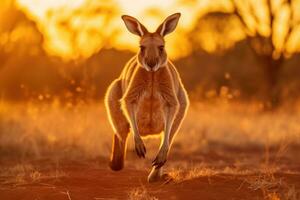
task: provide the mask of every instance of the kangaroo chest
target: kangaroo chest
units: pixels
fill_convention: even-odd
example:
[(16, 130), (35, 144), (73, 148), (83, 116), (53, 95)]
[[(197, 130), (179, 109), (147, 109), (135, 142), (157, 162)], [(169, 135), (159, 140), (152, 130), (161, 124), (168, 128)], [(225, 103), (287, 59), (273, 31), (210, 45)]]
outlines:
[(161, 132), (163, 128), (164, 123), (163, 114), (163, 106), (164, 102), (162, 96), (159, 85), (159, 83), (155, 82), (155, 78), (153, 74), (152, 77), (145, 82), (143, 89), (139, 98), (137, 102), (137, 121), (140, 134), (145, 135), (153, 134)]
[(140, 134), (144, 136), (146, 135), (150, 135), (159, 133), (163, 131), (164, 125), (164, 107), (166, 103), (164, 98), (170, 90), (165, 88), (170, 88), (172, 83), (170, 78), (166, 72), (167, 71), (158, 71), (160, 72), (150, 73), (144, 74), (143, 78), (138, 82), (135, 83), (137, 88), (136, 91), (138, 94), (135, 99), (136, 105), (136, 118), (138, 127)]

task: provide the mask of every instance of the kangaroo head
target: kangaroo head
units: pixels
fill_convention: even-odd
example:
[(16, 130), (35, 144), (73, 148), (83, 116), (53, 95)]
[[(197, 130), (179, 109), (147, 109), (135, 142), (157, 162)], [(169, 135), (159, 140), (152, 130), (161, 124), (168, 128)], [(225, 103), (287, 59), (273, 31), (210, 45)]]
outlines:
[(155, 71), (162, 67), (166, 66), (167, 60), (167, 54), (165, 50), (165, 45), (164, 36), (174, 31), (176, 27), (181, 14), (179, 13), (175, 13), (166, 18), (162, 24), (157, 28), (155, 32), (152, 33), (147, 30), (144, 25), (143, 25), (135, 18), (127, 15), (123, 15), (122, 18), (128, 30), (132, 33), (136, 35), (140, 36), (140, 49), (138, 53), (138, 61), (142, 67), (149, 71)]

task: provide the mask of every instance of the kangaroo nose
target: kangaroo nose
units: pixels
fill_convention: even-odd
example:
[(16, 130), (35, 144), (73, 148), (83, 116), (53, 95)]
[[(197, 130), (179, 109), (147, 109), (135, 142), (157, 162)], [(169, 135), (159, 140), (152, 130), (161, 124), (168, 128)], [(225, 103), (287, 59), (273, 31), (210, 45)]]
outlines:
[(150, 68), (156, 67), (154, 66), (158, 63), (154, 60), (150, 60), (152, 61), (148, 61), (147, 64)]

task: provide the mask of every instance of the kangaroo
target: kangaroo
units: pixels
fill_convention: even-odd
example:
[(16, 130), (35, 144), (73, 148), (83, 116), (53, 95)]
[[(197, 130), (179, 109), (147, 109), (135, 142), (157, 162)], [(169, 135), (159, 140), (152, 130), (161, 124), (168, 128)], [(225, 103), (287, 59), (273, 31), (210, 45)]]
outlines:
[(119, 77), (110, 84), (105, 97), (105, 104), (110, 122), (114, 132), (110, 168), (116, 171), (123, 169), (126, 150), (126, 143), (128, 135), (131, 129), (134, 140), (136, 153), (140, 157), (145, 158), (146, 150), (145, 146), (141, 137), (151, 135), (159, 134), (163, 132), (160, 147), (157, 155), (152, 164), (152, 169), (148, 177), (148, 182), (154, 182), (162, 179), (164, 176), (162, 168), (166, 161), (173, 140), (186, 114), (189, 104), (188, 95), (182, 83), (179, 75), (174, 65), (168, 60), (165, 45), (164, 36), (174, 31), (176, 27), (181, 14), (176, 13), (166, 18), (163, 23), (159, 26), (155, 32), (150, 32), (135, 18), (124, 14), (122, 18), (128, 30), (132, 33), (140, 37), (140, 50), (134, 57), (129, 60)]

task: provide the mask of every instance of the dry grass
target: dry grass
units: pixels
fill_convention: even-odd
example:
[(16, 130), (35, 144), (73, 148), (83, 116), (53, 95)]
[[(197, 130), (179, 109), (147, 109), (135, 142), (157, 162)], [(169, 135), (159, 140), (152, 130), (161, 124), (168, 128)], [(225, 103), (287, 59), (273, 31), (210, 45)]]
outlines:
[[(285, 110), (280, 110), (276, 113), (262, 112), (254, 106), (237, 104), (233, 106), (225, 103), (217, 106), (211, 105), (203, 105), (198, 103), (192, 105), (180, 131), (175, 140), (170, 155), (171, 159), (167, 163), (166, 167), (174, 184), (202, 177), (209, 177), (228, 175), (239, 177), (244, 184), (240, 187), (247, 185), (251, 190), (261, 192), (265, 200), (295, 200), (300, 199), (298, 187), (287, 183), (284, 179), (276, 174), (284, 172), (299, 173), (292, 168), (298, 163), (291, 162), (298, 153), (291, 149), (300, 145), (300, 115), (297, 111)], [(0, 161), (5, 162), (5, 159), (14, 158), (18, 160), (31, 160), (48, 157), (58, 164), (45, 172), (40, 168), (20, 161), (19, 164), (0, 168), (0, 178), (3, 184), (19, 186), (35, 183), (42, 184), (45, 179), (57, 179), (67, 176), (59, 167), (60, 160), (70, 159), (83, 161), (101, 157), (108, 157), (111, 149), (112, 131), (108, 123), (103, 105), (99, 104), (61, 105), (58, 101), (50, 104), (39, 104), (31, 103), (15, 104), (0, 102)], [(150, 164), (156, 153), (159, 145), (159, 139), (146, 138), (145, 142), (147, 149), (147, 159), (138, 161), (138, 165), (133, 162), (127, 162), (127, 167), (142, 170), (149, 169)], [(140, 186), (129, 191), (128, 200), (157, 200), (158, 198), (144, 186)], [(127, 160), (135, 159), (134, 147), (131, 136), (128, 143), (129, 148)], [(68, 192), (64, 193), (69, 200), (73, 196)], [(90, 163), (91, 167), (97, 168), (97, 163)]]
[(185, 139), (184, 144), (188, 146), (190, 150), (199, 149), (199, 144), (200, 142), (200, 148), (205, 148), (208, 143), (215, 142), (224, 145), (236, 146), (241, 147), (246, 146), (269, 146), (280, 145), (283, 143), (289, 143), (294, 140), (300, 138), (300, 117), (299, 111), (292, 111), (280, 110), (276, 113), (266, 112), (262, 112), (253, 105), (246, 105), (236, 104), (238, 105), (223, 104), (220, 106), (209, 106), (201, 104), (198, 104), (193, 106), (189, 113), (188, 119), (185, 123), (182, 129), (183, 134), (179, 134), (177, 138), (179, 141), (188, 134), (192, 138), (201, 139), (196, 147), (194, 140), (189, 141)]
[(65, 177), (68, 175), (66, 173), (61, 170), (58, 169), (47, 171), (47, 173), (43, 173), (42, 170), (37, 169), (37, 168), (30, 164), (19, 164), (9, 167), (2, 167), (0, 170), (0, 178), (5, 181), (1, 183), (5, 185), (7, 184), (17, 186), (35, 183), (40, 183), (41, 181), (50, 179), (53, 180), (57, 180), (60, 178)]
[(106, 116), (102, 106), (97, 104), (72, 106), (71, 103), (64, 107), (57, 102), (45, 105), (37, 105), (32, 103), (22, 104), (4, 104), (0, 104), (0, 145), (1, 153), (9, 152), (10, 156), (16, 155), (19, 157), (25, 157), (27, 156), (39, 158), (48, 154), (56, 158), (63, 157), (74, 158), (74, 159), (83, 157), (90, 158), (98, 156), (108, 156), (110, 149), (111, 130), (106, 120)]
[(20, 164), (19, 164), (9, 168), (2, 168), (0, 172), (0, 177), (3, 177), (5, 180), (4, 184), (9, 184), (20, 185), (25, 184), (29, 182), (35, 182), (39, 181), (41, 177), (41, 173), (37, 170), (31, 165), (27, 164), (22, 165)]
[(260, 174), (260, 175), (249, 178), (248, 177), (245, 181), (249, 184), (249, 188), (255, 191), (261, 191), (263, 195), (264, 198), (268, 200), (298, 200), (300, 197), (300, 193), (296, 189), (294, 185), (289, 184), (281, 178), (276, 177), (272, 174)]
[[(16, 104), (11, 104), (0, 101), (0, 153), (9, 152), (9, 155), (40, 157), (42, 155), (51, 154), (57, 157), (61, 156), (86, 158), (105, 157), (109, 156), (111, 143), (112, 131), (107, 121), (105, 111), (102, 104), (85, 104), (73, 106), (71, 103), (63, 106), (58, 102), (40, 105), (32, 103)], [(290, 144), (300, 140), (300, 114), (290, 111), (280, 111), (277, 113), (262, 113), (256, 109), (249, 106), (237, 105), (231, 106), (224, 104), (220, 106), (210, 106), (199, 104), (194, 104), (189, 111), (188, 115), (181, 129), (174, 142), (174, 152), (181, 152), (184, 148), (184, 154), (191, 154), (200, 151), (204, 153), (210, 151), (212, 146), (217, 150), (224, 147), (237, 148), (281, 148), (277, 156), (279, 158), (284, 155)], [(150, 140), (146, 141), (148, 149), (157, 149), (158, 143), (158, 139)], [(132, 139), (129, 137), (129, 149), (133, 150)], [(157, 151), (150, 152), (150, 156), (155, 154)]]
[[(284, 170), (293, 173), (299, 173), (292, 170), (293, 163), (284, 164), (283, 160), (294, 160), (296, 154), (291, 151), (292, 147), (300, 145), (300, 114), (295, 110), (280, 110), (276, 113), (262, 112), (254, 105), (229, 104), (213, 105), (205, 105), (197, 103), (192, 105), (180, 131), (176, 138), (171, 151), (171, 159), (166, 165), (174, 182), (178, 183), (200, 177), (209, 177), (224, 174), (247, 176), (244, 182), (248, 184), (250, 189), (263, 192), (265, 199), (283, 199), (292, 200), (299, 199), (299, 193), (293, 185), (289, 185), (283, 180), (273, 175)], [(112, 131), (106, 118), (106, 114), (102, 104), (62, 105), (58, 102), (43, 105), (34, 103), (12, 104), (0, 102), (0, 154), (3, 159), (8, 157), (27, 158), (39, 158), (47, 156), (57, 161), (64, 158), (80, 160), (103, 157), (109, 157), (111, 146)], [(57, 178), (67, 175), (57, 168), (46, 175), (31, 165), (20, 164), (0, 171), (0, 177), (6, 177), (6, 181), (17, 185), (36, 182), (48, 177)], [(147, 158), (139, 163), (127, 163), (128, 167), (143, 170), (148, 169), (157, 151), (159, 143), (158, 139), (146, 139), (147, 153)], [(158, 199), (149, 193), (145, 187), (138, 187), (129, 192), (129, 199)], [(129, 148), (128, 159), (134, 156), (132, 138), (129, 138), (128, 146)], [(255, 156), (247, 156), (254, 152)]]
[(184, 168), (183, 167), (179, 168), (172, 168), (168, 174), (169, 175), (173, 182), (178, 183), (189, 180), (201, 177), (206, 177), (208, 178), (214, 176), (227, 174), (225, 175), (233, 175), (238, 176), (238, 175), (242, 176), (251, 175), (255, 173), (259, 173), (258, 170), (260, 169), (246, 170), (242, 170), (230, 167), (226, 167), (219, 169), (215, 169), (217, 168), (201, 165), (197, 166), (188, 166)]
[(142, 186), (141, 187), (135, 188), (131, 190), (128, 194), (128, 200), (158, 200), (158, 198), (150, 194), (148, 190), (147, 191), (146, 187)]

